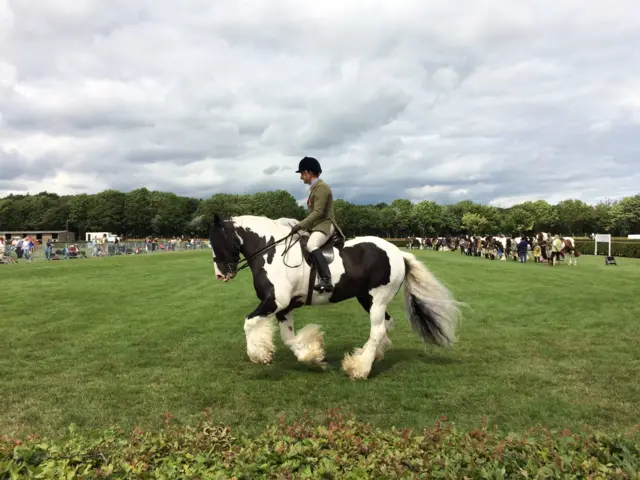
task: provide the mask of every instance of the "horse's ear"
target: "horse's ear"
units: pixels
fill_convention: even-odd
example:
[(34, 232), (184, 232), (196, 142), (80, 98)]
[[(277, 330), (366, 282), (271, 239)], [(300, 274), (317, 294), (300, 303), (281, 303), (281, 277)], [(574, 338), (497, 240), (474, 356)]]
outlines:
[(216, 213), (214, 213), (213, 222), (213, 224), (218, 226), (222, 225), (222, 218)]

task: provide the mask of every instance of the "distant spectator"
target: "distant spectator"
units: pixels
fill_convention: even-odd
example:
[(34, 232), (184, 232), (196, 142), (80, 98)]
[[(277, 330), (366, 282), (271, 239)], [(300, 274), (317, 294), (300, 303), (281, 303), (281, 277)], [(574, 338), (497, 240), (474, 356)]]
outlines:
[(45, 258), (47, 261), (51, 260), (52, 254), (52, 246), (53, 244), (51, 239), (48, 239), (46, 243), (45, 252)]
[(527, 259), (528, 242), (527, 242), (526, 238), (522, 238), (517, 247), (520, 261), (521, 263), (525, 263)]
[(33, 247), (33, 245), (28, 237), (25, 234), (25, 236), (22, 240), (22, 254), (23, 258), (27, 260), (28, 263), (32, 262), (31, 261), (31, 251)]
[(533, 250), (533, 254), (534, 262), (536, 263), (540, 263), (541, 261), (541, 249), (540, 245), (536, 244)]
[(560, 260), (561, 252), (564, 245), (559, 235), (555, 234), (553, 238), (552, 245), (552, 256), (550, 264), (553, 266), (556, 262)]
[(15, 247), (17, 259), (21, 259), (23, 255), (23, 251), (22, 248), (23, 242), (22, 238), (18, 238), (14, 245)]

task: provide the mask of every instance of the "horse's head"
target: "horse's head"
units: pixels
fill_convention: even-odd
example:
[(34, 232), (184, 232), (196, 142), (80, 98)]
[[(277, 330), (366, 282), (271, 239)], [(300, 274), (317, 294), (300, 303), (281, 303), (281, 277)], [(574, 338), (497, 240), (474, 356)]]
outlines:
[(564, 237), (560, 237), (567, 251), (571, 252), (575, 250), (575, 246), (572, 238)]
[(209, 239), (211, 244), (214, 267), (217, 279), (225, 282), (235, 277), (237, 273), (236, 269), (240, 260), (241, 246), (240, 239), (235, 230), (233, 222), (228, 219), (224, 219), (215, 213), (209, 232)]

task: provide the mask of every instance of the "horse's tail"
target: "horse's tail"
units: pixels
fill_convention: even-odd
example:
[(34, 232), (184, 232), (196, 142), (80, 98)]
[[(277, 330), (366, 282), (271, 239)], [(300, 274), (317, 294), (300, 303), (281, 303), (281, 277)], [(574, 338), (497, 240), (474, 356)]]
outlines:
[(443, 346), (452, 344), (455, 340), (455, 332), (459, 315), (458, 303), (454, 300), (450, 291), (428, 270), (426, 266), (413, 255), (407, 252), (402, 252), (405, 264), (405, 280), (404, 293), (405, 313), (413, 329), (425, 342)]

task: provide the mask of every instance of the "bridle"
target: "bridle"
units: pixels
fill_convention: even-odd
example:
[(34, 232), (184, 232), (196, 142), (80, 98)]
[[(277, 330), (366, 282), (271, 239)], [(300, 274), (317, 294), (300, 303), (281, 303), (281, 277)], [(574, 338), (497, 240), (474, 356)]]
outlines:
[[(223, 233), (228, 242), (233, 245), (232, 260), (227, 265), (230, 275), (235, 275), (240, 271), (250, 266), (253, 261), (279, 244), (285, 241), (293, 236), (293, 232), (288, 234), (276, 241), (267, 245), (251, 255), (241, 260), (240, 257), (241, 251), (237, 243), (231, 240), (228, 236), (227, 231), (223, 228)], [(284, 257), (295, 244), (300, 241), (300, 236), (286, 245), (282, 256)], [(293, 267), (286, 264), (285, 265), (290, 268), (295, 268), (301, 265), (303, 261), (298, 265)]]

